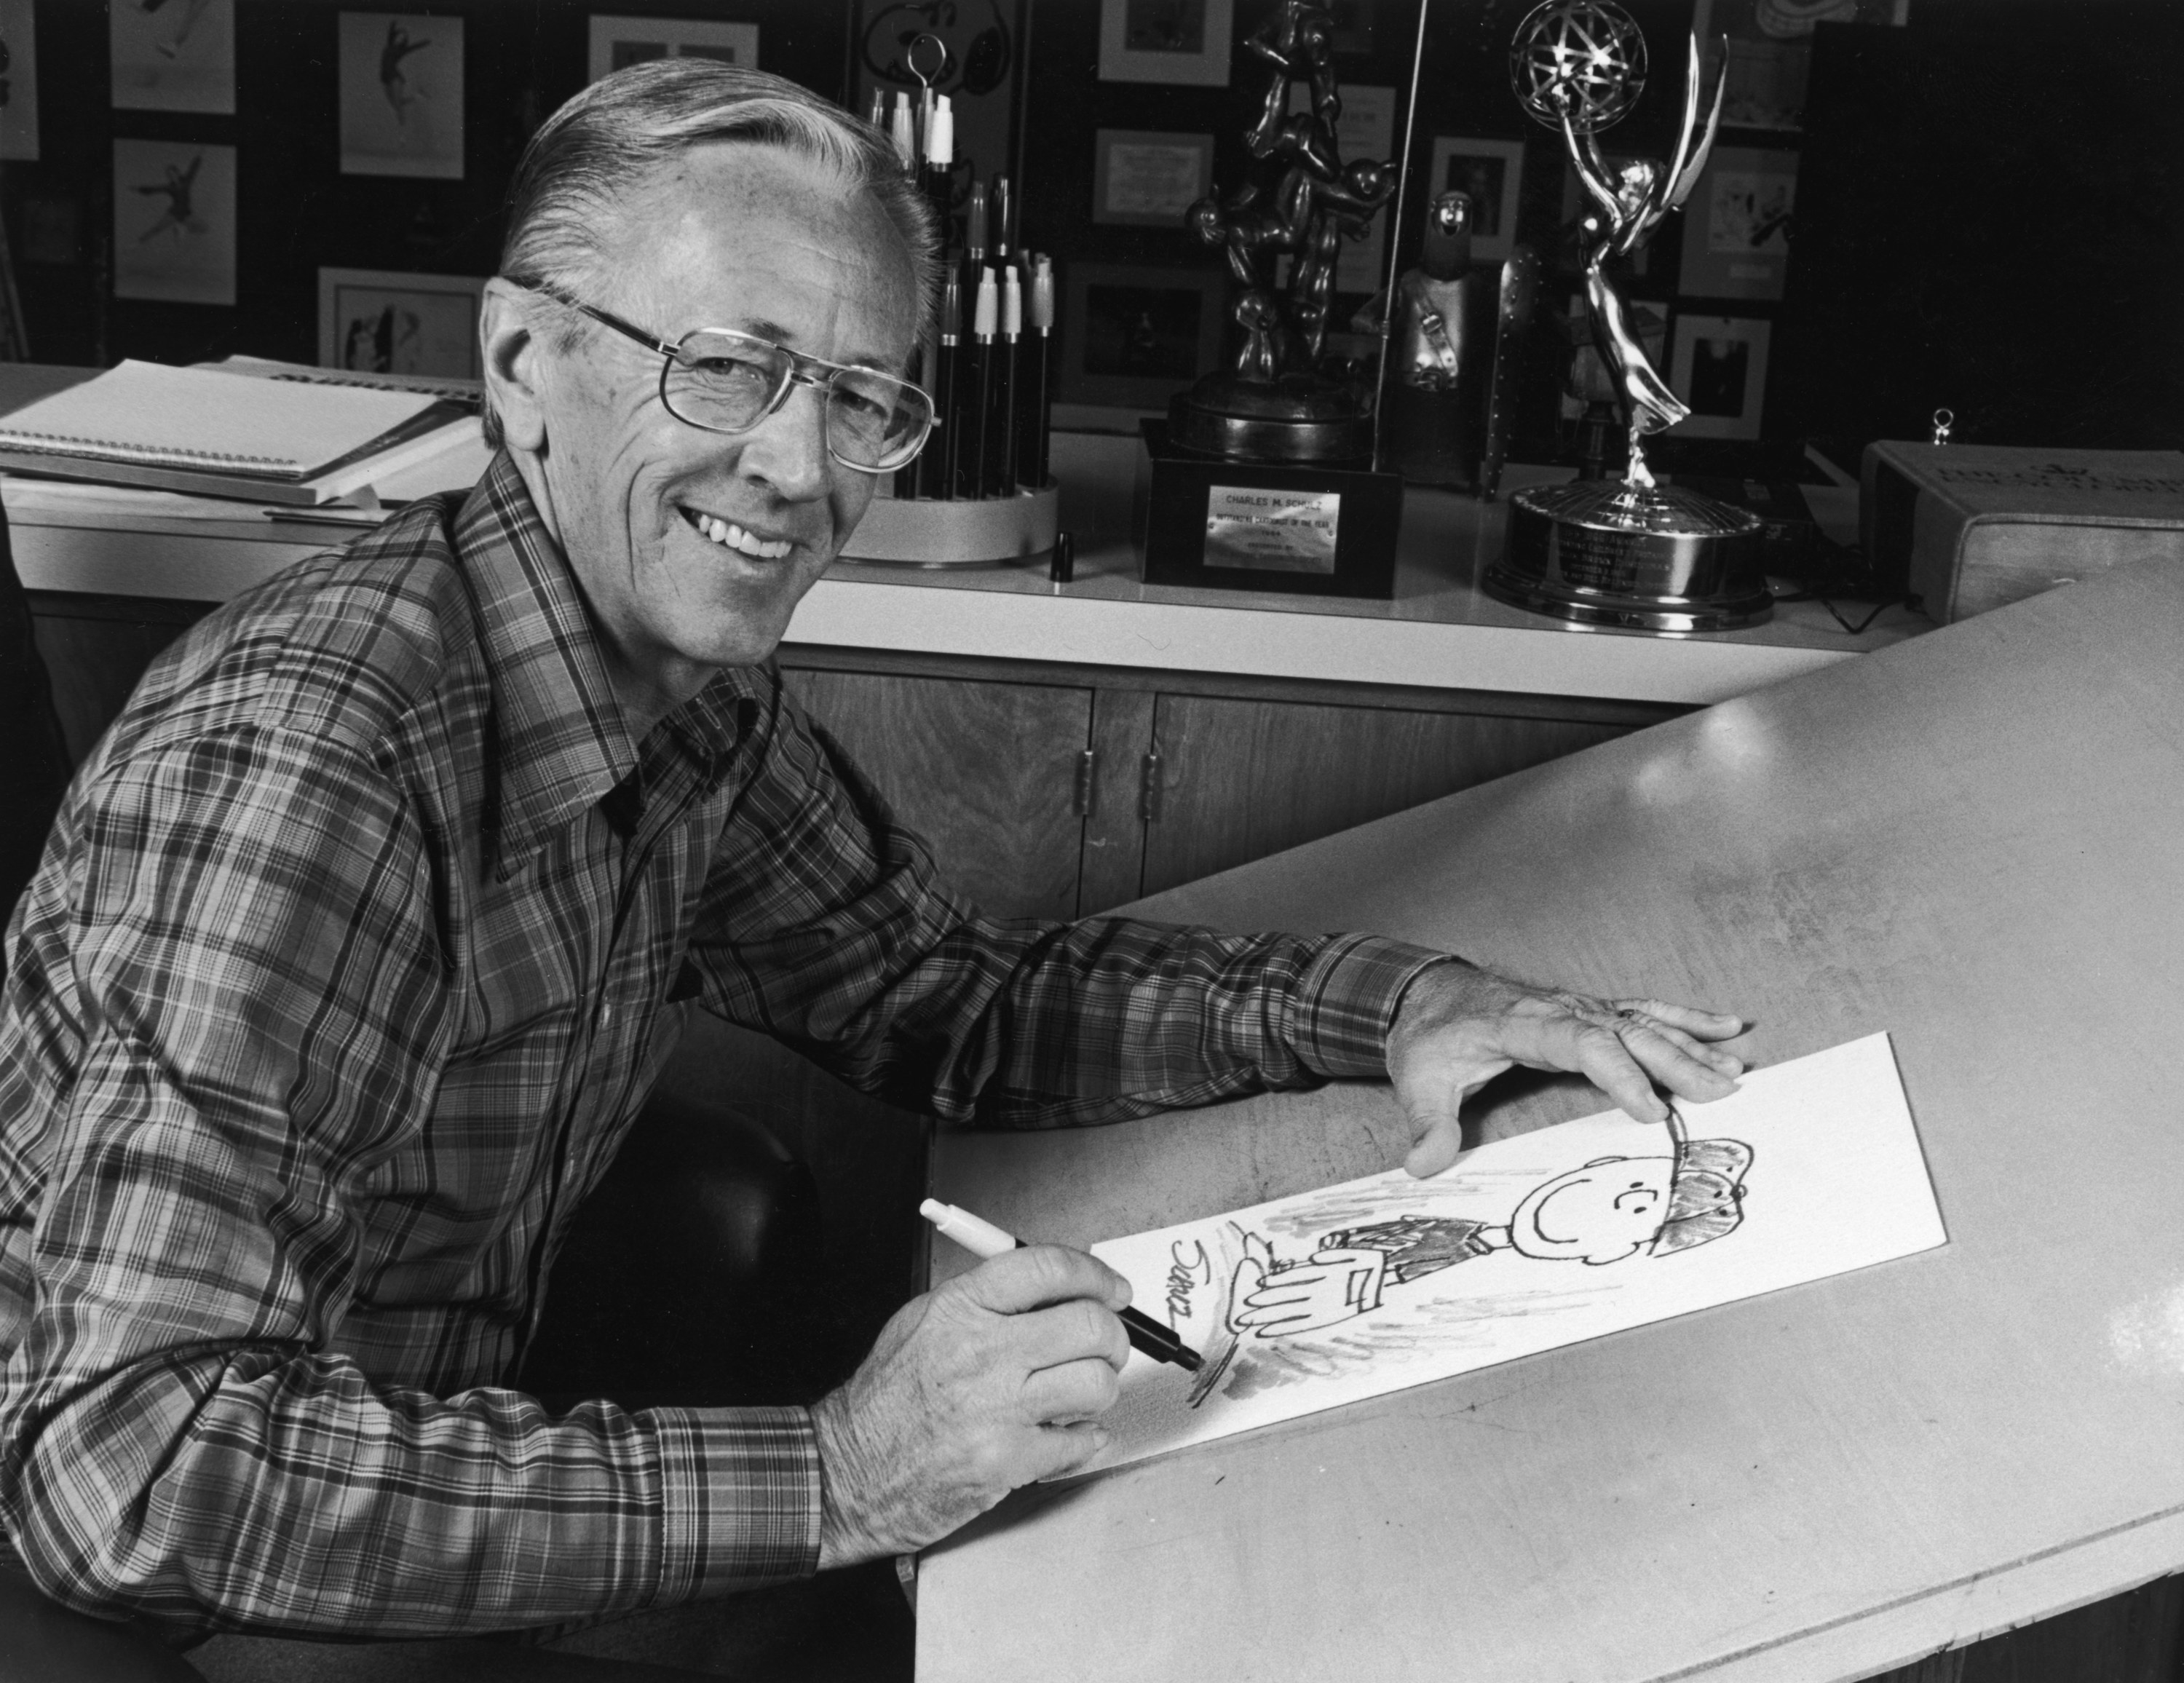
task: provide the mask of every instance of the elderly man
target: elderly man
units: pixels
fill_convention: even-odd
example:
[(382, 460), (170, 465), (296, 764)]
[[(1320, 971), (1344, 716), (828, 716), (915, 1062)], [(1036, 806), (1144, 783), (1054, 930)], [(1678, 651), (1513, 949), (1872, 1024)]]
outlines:
[(521, 164), (502, 274), (488, 286), (481, 332), (500, 454), (474, 491), (415, 506), (344, 551), (303, 562), (206, 620), (157, 665), (76, 780), (9, 933), (0, 1106), (0, 1513), (18, 1560), (59, 1601), (168, 1628), (394, 1637), (535, 1627), (656, 1608), (920, 1546), (1095, 1449), (1125, 1354), (1120, 1279), (1083, 1253), (1039, 1247), (995, 1260), (905, 1307), (852, 1379), (811, 1408), (577, 1408), (557, 1418), (503, 1384), (532, 1328), (559, 1238), (672, 1048), (680, 997), (777, 1036), (855, 1084), (953, 1119), (1083, 1123), (1323, 1077), (1390, 1074), (1418, 1129), (1418, 1173), (1451, 1159), (1463, 1095), (1513, 1062), (1585, 1072), (1636, 1113), (1663, 1116), (1652, 1082), (1701, 1100), (1730, 1089), (1734, 1018), (1538, 991), (1377, 937), (1236, 937), (1102, 919), (1066, 926), (991, 922), (935, 883), (924, 850), (879, 811), (766, 666), (802, 597), (929, 425), (924, 395), (903, 382), (933, 262), (932, 230), (880, 136), (789, 84), (695, 59), (638, 65), (587, 88), (548, 122)]

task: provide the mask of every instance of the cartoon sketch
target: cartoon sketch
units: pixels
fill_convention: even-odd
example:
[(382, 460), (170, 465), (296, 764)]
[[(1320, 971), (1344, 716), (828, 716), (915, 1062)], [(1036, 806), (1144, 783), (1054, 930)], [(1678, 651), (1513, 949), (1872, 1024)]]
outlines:
[[(1524, 1193), (1505, 1223), (1464, 1217), (1412, 1214), (1337, 1229), (1318, 1235), (1307, 1257), (1284, 1259), (1265, 1234), (1230, 1225), (1241, 1251), (1231, 1277), (1220, 1339), (1190, 1388), (1189, 1406), (1199, 1407), (1258, 1340), (1292, 1339), (1364, 1318), (1381, 1308), (1388, 1291), (1459, 1264), (1502, 1251), (1542, 1262), (1577, 1262), (1596, 1268), (1639, 1257), (1666, 1257), (1735, 1232), (1743, 1220), (1744, 1180), (1755, 1156), (1750, 1145), (1733, 1139), (1690, 1140), (1680, 1116), (1671, 1109), (1671, 1152), (1656, 1156), (1604, 1156), (1540, 1181)], [(1180, 1296), (1187, 1308), (1190, 1279), (1210, 1278), (1212, 1265), (1200, 1246), (1191, 1257), (1177, 1257), (1170, 1277), (1170, 1310)], [(1240, 1373), (1247, 1389), (1257, 1382)]]
[(398, 19), (389, 20), (386, 40), (381, 52), (378, 75), (382, 91), (398, 122), (406, 125), (408, 109), (421, 96), (412, 91), (402, 67), (404, 59), (431, 46), (430, 38), (411, 40)]
[[(181, 0), (169, 19), (173, 27), (154, 42), (155, 50), (166, 58), (176, 59), (198, 23), (210, 6), (211, 0)], [(169, 0), (139, 0), (139, 9), (148, 15), (159, 13), (166, 7)]]
[(136, 186), (133, 190), (142, 196), (167, 196), (170, 204), (155, 222), (140, 237), (139, 243), (148, 243), (162, 234), (171, 231), (178, 242), (187, 235), (202, 235), (207, 231), (204, 224), (196, 215), (193, 204), (195, 182), (203, 162), (202, 152), (193, 156), (187, 166), (165, 165), (164, 182)]
[[(1888, 1035), (1879, 1033), (1799, 1058), (1747, 1071), (1735, 1093), (1698, 1111), (1681, 1105), (1667, 1127), (1608, 1111), (1474, 1145), (1443, 1173), (1418, 1179), (1397, 1168), (1276, 1196), (1095, 1244), (1093, 1253), (1129, 1279), (1140, 1309), (1168, 1324), (1203, 1357), (1198, 1373), (1138, 1357), (1127, 1366), (1096, 1471), (1490, 1370), (1503, 1370), (1506, 1383), (1418, 1398), (1404, 1418), (1424, 1432), (1487, 1424), (1486, 1407), (1533, 1382), (1505, 1365), (1567, 1351), (1533, 1378), (1613, 1374), (1660, 1353), (1624, 1344), (1578, 1356), (1592, 1341), (1903, 1257), (1947, 1243)], [(1340, 1095), (1315, 1102), (1330, 1117), (1346, 1113)]]

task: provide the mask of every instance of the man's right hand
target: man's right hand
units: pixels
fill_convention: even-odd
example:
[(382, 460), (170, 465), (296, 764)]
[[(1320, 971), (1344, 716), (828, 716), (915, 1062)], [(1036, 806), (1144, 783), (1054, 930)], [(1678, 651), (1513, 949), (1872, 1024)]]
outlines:
[(995, 1257), (908, 1303), (891, 1318), (857, 1373), (812, 1407), (824, 1488), (819, 1567), (825, 1569), (916, 1550), (950, 1533), (1021, 1485), (1073, 1469), (1106, 1446), (1107, 1433), (1092, 1420), (1114, 1402), (1130, 1346), (1117, 1313), (1131, 1296), (1128, 1280), (1083, 1251), (1035, 1246)]

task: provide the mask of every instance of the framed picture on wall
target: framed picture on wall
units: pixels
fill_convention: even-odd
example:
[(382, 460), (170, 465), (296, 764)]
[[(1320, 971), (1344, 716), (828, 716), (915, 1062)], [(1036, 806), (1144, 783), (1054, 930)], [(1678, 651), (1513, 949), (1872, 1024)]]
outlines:
[(1074, 263), (1065, 272), (1063, 332), (1057, 381), (1060, 396), (1070, 401), (1144, 409), (1162, 409), (1171, 397), (1217, 365), (1223, 343), (1228, 283), (1225, 270)]
[(0, 100), (0, 159), (30, 161), (39, 158), (38, 69), (33, 0), (0, 0), (0, 48), (4, 48), (4, 75), (0, 75), (0, 86), (6, 90), (5, 100)]
[(1094, 222), (1166, 227), (1183, 232), (1189, 206), (1211, 192), (1214, 142), (1212, 135), (1102, 129), (1096, 131), (1093, 219)]
[(1780, 301), (1785, 293), (1798, 156), (1795, 152), (1720, 146), (1713, 151), (1685, 209), (1679, 291), (1685, 295)]
[(1436, 136), (1432, 145), (1428, 198), (1454, 189), (1468, 192), (1474, 200), (1474, 217), (1472, 251), (1475, 260), (1498, 263), (1508, 258), (1513, 251), (1524, 168), (1524, 148), (1522, 141)]
[(749, 23), (594, 14), (589, 20), (588, 81), (633, 64), (667, 57), (703, 57), (747, 69), (759, 66), (759, 25)]
[(341, 12), (338, 23), (341, 170), (343, 174), (460, 180), (464, 175), (464, 20), (457, 16)]
[(113, 0), (109, 11), (110, 100), (113, 108), (232, 114), (236, 110), (233, 0)]
[(1226, 86), (1230, 76), (1234, 0), (1101, 0), (1098, 75), (1101, 81)]
[(484, 279), (395, 271), (322, 267), (319, 270), (318, 359), (320, 365), (355, 371), (477, 378), (482, 375), (476, 330)]
[(1791, 131), (1802, 129), (1815, 28), (1822, 21), (1903, 26), (1908, 20), (1909, 0), (1839, 0), (1835, 5), (1783, 7), (1769, 0), (1695, 0), (1692, 30), (1705, 48), (1704, 86), (1712, 87), (1724, 42), (1729, 58), (1721, 118), (1724, 126)]
[(1760, 436), (1771, 323), (1763, 320), (1679, 314), (1674, 323), (1670, 387), (1693, 410), (1675, 431), (1685, 437), (1757, 440)]
[(117, 138), (113, 144), (114, 293), (116, 298), (232, 306), (236, 303), (237, 150), (231, 146)]

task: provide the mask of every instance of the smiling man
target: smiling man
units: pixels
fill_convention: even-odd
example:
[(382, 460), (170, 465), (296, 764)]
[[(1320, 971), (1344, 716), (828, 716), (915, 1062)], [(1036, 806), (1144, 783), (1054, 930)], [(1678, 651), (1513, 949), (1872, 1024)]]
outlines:
[(1061, 925), (990, 922), (935, 882), (930, 862), (783, 692), (766, 660), (886, 473), (920, 447), (930, 407), (904, 378), (933, 256), (931, 227), (880, 135), (787, 83), (698, 59), (639, 65), (593, 85), (549, 120), (519, 166), (502, 275), (488, 287), (482, 331), (499, 457), (474, 491), (412, 507), (348, 549), (298, 565), (206, 620), (158, 662), (77, 778), (9, 932), (0, 1072), (0, 1513), (17, 1560), (51, 1597), (186, 1637), (213, 1629), (387, 1638), (510, 1630), (649, 1611), (919, 1546), (1095, 1449), (1126, 1352), (1123, 1281), (1084, 1254), (1042, 1246), (994, 1260), (905, 1307), (855, 1377), (813, 1407), (546, 1411), (511, 1387), (569, 1215), (600, 1177), (675, 1042), (682, 998), (783, 1039), (855, 1084), (950, 1120), (1084, 1124), (1327, 1077), (1390, 1075), (1418, 1130), (1415, 1172), (1446, 1165), (1463, 1096), (1513, 1062), (1585, 1072), (1635, 1112), (1662, 1116), (1653, 1081), (1697, 1099), (1729, 1089), (1731, 1017), (1526, 989), (1443, 956), (1369, 936), (1228, 936), (1107, 919)]

